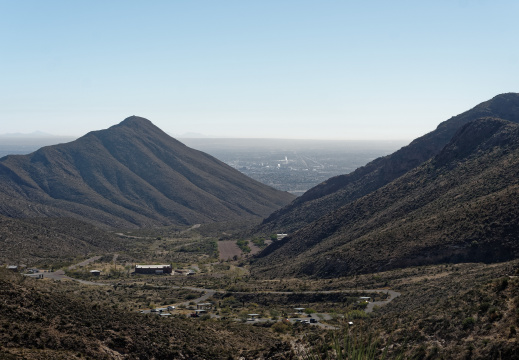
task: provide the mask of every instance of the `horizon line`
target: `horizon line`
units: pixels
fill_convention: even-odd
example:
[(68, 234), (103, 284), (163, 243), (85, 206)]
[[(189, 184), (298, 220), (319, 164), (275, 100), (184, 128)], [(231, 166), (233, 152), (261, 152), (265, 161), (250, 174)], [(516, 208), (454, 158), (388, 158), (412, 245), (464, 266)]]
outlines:
[[(235, 136), (218, 136), (200, 135), (201, 136), (178, 135), (172, 134), (165, 132), (174, 139), (212, 140), (260, 140), (289, 140), (312, 141), (396, 141), (398, 142), (411, 141), (414, 139), (408, 138), (320, 138), (298, 137), (263, 137), (241, 136), (243, 137)], [(80, 138), (87, 134), (77, 135), (73, 135), (69, 134), (65, 135), (61, 134), (59, 135), (46, 133), (39, 131), (28, 133), (6, 133), (0, 134), (0, 138), (4, 140), (9, 139), (15, 140), (18, 139), (35, 139), (67, 138), (76, 139)]]

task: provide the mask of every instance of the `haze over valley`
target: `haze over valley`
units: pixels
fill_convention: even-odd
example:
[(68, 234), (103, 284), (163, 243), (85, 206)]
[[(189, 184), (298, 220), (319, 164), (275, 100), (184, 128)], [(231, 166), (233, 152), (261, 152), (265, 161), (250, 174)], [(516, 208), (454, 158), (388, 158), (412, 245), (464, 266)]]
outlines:
[(254, 179), (279, 190), (286, 191), (298, 196), (311, 188), (333, 176), (349, 173), (375, 159), (393, 152), (408, 143), (402, 140), (397, 141), (310, 140), (278, 139), (187, 139), (180, 139), (187, 145), (210, 154), (248, 176)]
[[(319, 140), (269, 139), (179, 138), (181, 142), (195, 149), (203, 151), (209, 154), (246, 175), (256, 180), (279, 190), (286, 191), (298, 196), (318, 184), (334, 176), (348, 173), (378, 157), (386, 155), (405, 145), (407, 141), (375, 141)], [(42, 137), (27, 137), (27, 133), (14, 137), (0, 136), (0, 158), (12, 154), (25, 155), (35, 151), (44, 146), (73, 141), (75, 137), (57, 137), (49, 135)]]
[(0, 360), (325, 360), (519, 360), (519, 84), (517, 33), (518, 1), (387, 2), (319, 1), (89, 1), (0, 1), (1, 79), (0, 94)]
[[(366, 153), (365, 143), (341, 143), (342, 149), (308, 141), (284, 141), (278, 150), (272, 143), (262, 152), (267, 140), (191, 140), (227, 158), (232, 167), (167, 135), (147, 119), (132, 116), (105, 130), (91, 132), (71, 142), (47, 146), (25, 155), (9, 155), (0, 159), (0, 261), (7, 267), (0, 269), (2, 304), (1, 326), (10, 330), (3, 333), (0, 354), (5, 357), (52, 358), (87, 356), (113, 358), (226, 358), (238, 351), (241, 358), (304, 358), (322, 353), (328, 336), (340, 336), (349, 341), (365, 341), (353, 348), (333, 347), (326, 352), (361, 351), (367, 346), (376, 358), (415, 358), (423, 355), (465, 359), (464, 340), (469, 333), (475, 346), (469, 349), (474, 358), (512, 357), (517, 351), (516, 335), (519, 262), (518, 224), (519, 93), (501, 94), (439, 124), (438, 128), (389, 154), (374, 159), (352, 171), (328, 178), (297, 197), (249, 178), (239, 171), (272, 166), (274, 170), (305, 171), (325, 175), (333, 153), (347, 149), (354, 160), (385, 151), (395, 143), (369, 144), (371, 151)], [(143, 321), (146, 331), (162, 339), (159, 346), (149, 349), (149, 342), (134, 325)], [(192, 349), (194, 339), (209, 331), (213, 335)], [(34, 307), (45, 315), (26, 320)], [(99, 316), (109, 320), (109, 335), (100, 322)], [(59, 325), (52, 322), (58, 308), (63, 320)], [(234, 340), (222, 341), (230, 331)], [(295, 349), (290, 341), (304, 341)]]

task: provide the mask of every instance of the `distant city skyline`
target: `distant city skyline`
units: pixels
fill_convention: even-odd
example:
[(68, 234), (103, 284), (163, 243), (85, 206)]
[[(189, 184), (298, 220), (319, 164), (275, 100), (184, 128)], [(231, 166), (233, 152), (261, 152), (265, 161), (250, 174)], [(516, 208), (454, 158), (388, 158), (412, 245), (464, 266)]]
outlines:
[(181, 137), (193, 132), (208, 137), (373, 140), (411, 140), (435, 129), (439, 123), (499, 94), (518, 91), (519, 78), (516, 15), (519, 11), (519, 3), (515, 1), (439, 1), (435, 2), (387, 1), (358, 2), (346, 1), (209, 1), (187, 2), (157, 0), (152, 2), (122, 0), (78, 2), (59, 0), (19, 2), (0, 0), (0, 38), (2, 43), (0, 101), (0, 134), (43, 132), (59, 136), (80, 136), (90, 131), (105, 129), (132, 115), (144, 116), (166, 132)]

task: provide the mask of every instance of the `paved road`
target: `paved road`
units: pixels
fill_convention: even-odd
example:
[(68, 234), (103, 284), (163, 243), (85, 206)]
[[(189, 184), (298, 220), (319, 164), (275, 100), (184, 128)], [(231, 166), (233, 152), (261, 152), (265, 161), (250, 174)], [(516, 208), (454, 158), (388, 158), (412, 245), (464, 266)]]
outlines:
[[(290, 292), (286, 291), (285, 292), (277, 291), (263, 291), (257, 293), (285, 295), (297, 293), (301, 294), (320, 294), (347, 293), (384, 293), (389, 295), (388, 300), (369, 302), (365, 310), (366, 313), (372, 312), (375, 305), (382, 306), (389, 303), (397, 297), (401, 295), (401, 293), (387, 289), (354, 289), (350, 290), (339, 290), (317, 291)], [(182, 304), (187, 305), (191, 302), (197, 303), (204, 302), (216, 293), (223, 293), (246, 294), (250, 294), (250, 292), (235, 292), (224, 290), (219, 290), (200, 288), (188, 286), (181, 286), (171, 285), (172, 288), (180, 289), (181, 288), (204, 293), (201, 297), (185, 302), (176, 305)]]
[[(358, 292), (365, 293), (384, 293), (389, 295), (389, 298), (383, 301), (379, 301), (369, 302), (365, 310), (366, 314), (372, 312), (375, 305), (382, 306), (389, 303), (397, 297), (401, 295), (401, 293), (387, 289), (368, 289), (366, 290), (340, 290), (318, 291), (310, 291), (298, 292), (306, 294), (325, 293), (354, 293)], [(205, 302), (216, 293), (226, 293), (229, 291), (223, 290), (218, 290), (201, 288), (186, 286), (183, 287), (172, 285), (171, 288), (182, 288), (205, 293), (201, 297), (177, 304), (170, 304), (173, 306), (183, 305), (187, 307), (191, 302), (196, 304)], [(319, 313), (303, 318), (288, 318), (288, 321), (292, 323), (292, 324), (312, 318), (323, 320), (331, 320), (332, 316), (327, 313)], [(315, 323), (309, 323), (304, 325), (318, 326), (324, 329), (337, 329), (337, 327), (319, 322)], [(260, 293), (277, 294), (293, 294), (294, 292), (265, 291)], [(247, 323), (264, 322), (270, 321), (270, 319), (261, 318), (247, 321)], [(247, 292), (231, 292), (237, 294), (251, 294)], [(146, 310), (142, 310), (141, 313), (150, 313), (151, 309)], [(220, 316), (214, 315), (211, 317), (218, 317)]]
[(110, 284), (93, 282), (74, 278), (67, 276), (63, 270), (58, 270), (54, 272), (48, 272), (42, 273), (44, 278), (48, 278), (59, 281), (63, 280), (67, 280), (76, 281), (83, 284), (87, 285), (106, 286), (113, 286)]
[[(43, 278), (47, 278), (59, 281), (63, 280), (67, 280), (76, 281), (83, 284), (88, 285), (107, 286), (111, 286), (111, 284), (99, 283), (83, 280), (72, 278), (66, 275), (65, 274), (64, 270), (58, 270), (54, 272), (43, 272), (41, 271), (37, 273), (28, 275), (28, 276), (33, 277), (38, 277), (43, 275)], [(101, 256), (95, 256), (77, 264), (69, 266), (67, 269), (72, 270), (79, 266), (84, 266), (101, 258)]]
[[(373, 311), (374, 306), (382, 306), (387, 304), (394, 300), (394, 299), (402, 294), (393, 290), (385, 289), (352, 289), (350, 290), (339, 290), (317, 291), (289, 292), (269, 291), (258, 292), (260, 293), (273, 294), (279, 294), (284, 295), (297, 293), (300, 294), (322, 294), (345, 293), (381, 293), (388, 294), (389, 298), (385, 300), (381, 301), (377, 301), (369, 302), (365, 310), (366, 313), (369, 313)], [(247, 294), (244, 292), (232, 292), (234, 293), (243, 294)], [(228, 292), (226, 291), (217, 291), (220, 292)]]
[(389, 303), (397, 297), (398, 297), (402, 294), (401, 293), (391, 290), (361, 290), (361, 292), (370, 293), (376, 292), (380, 292), (385, 293), (389, 295), (389, 298), (385, 300), (381, 301), (377, 301), (369, 302), (365, 310), (366, 313), (369, 313), (373, 311), (374, 306), (383, 306)]
[(88, 265), (88, 264), (98, 260), (102, 257), (100, 256), (95, 256), (77, 264), (72, 265), (67, 268), (70, 270), (72, 270), (78, 267), (78, 266), (81, 267)]
[(217, 292), (216, 290), (199, 288), (191, 287), (183, 287), (184, 289), (188, 289), (193, 291), (204, 292), (204, 293), (205, 294), (198, 298), (181, 303), (181, 305), (183, 305), (188, 306), (190, 302), (192, 302), (196, 303), (196, 304), (205, 302)]

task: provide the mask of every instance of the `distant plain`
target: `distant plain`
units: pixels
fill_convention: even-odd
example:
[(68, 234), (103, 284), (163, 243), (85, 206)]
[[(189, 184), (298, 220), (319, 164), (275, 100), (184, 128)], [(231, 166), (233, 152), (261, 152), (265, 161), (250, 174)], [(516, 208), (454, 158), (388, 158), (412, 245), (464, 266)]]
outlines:
[(392, 153), (409, 142), (400, 141), (305, 140), (295, 139), (246, 139), (186, 138), (179, 140), (187, 145), (198, 150), (208, 153), (250, 177), (279, 190), (286, 191), (298, 196), (314, 186), (334, 176), (349, 173), (377, 158)]
[[(334, 176), (349, 173), (375, 159), (390, 154), (409, 142), (404, 140), (380, 141), (278, 139), (202, 138), (178, 138), (182, 142), (192, 148), (205, 152), (254, 179), (279, 190), (286, 191), (298, 196), (314, 186)], [(0, 158), (9, 155), (21, 155), (28, 154), (44, 146), (73, 141), (75, 137), (56, 137), (52, 136), (38, 137), (20, 137), (0, 137)]]

